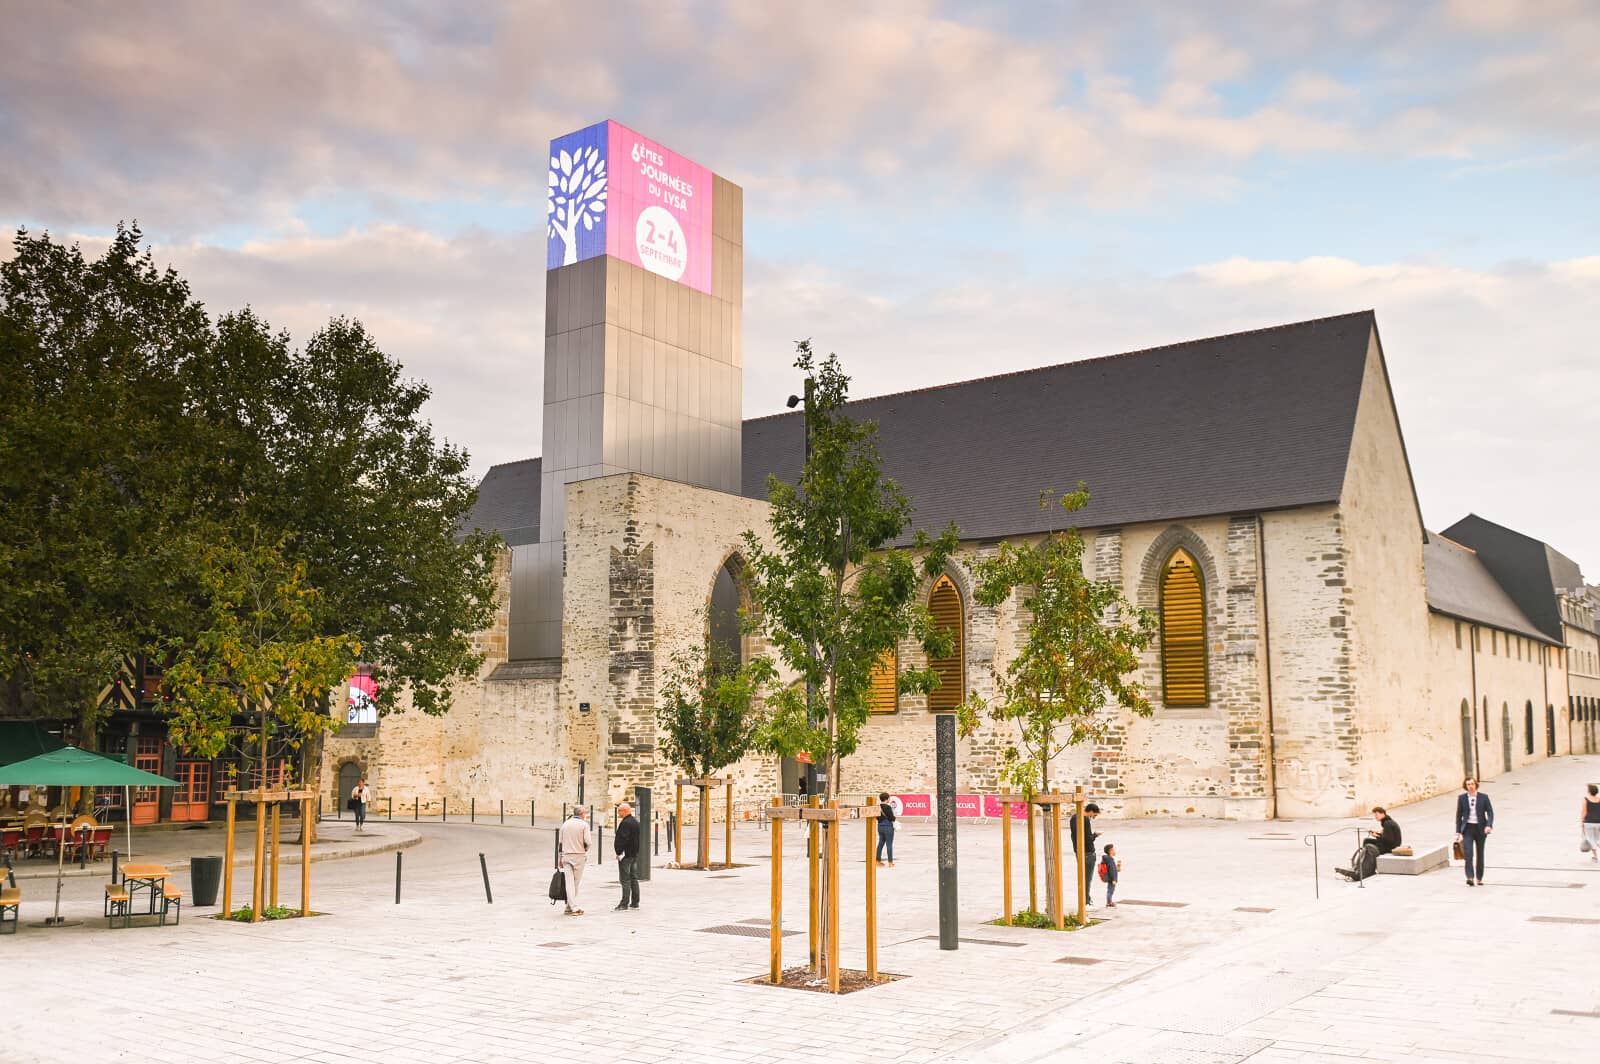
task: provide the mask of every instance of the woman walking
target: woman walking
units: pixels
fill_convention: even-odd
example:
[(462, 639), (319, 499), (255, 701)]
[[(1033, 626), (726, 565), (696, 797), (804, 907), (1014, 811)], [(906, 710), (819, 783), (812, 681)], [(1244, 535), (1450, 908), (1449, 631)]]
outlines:
[(1492, 805), (1487, 795), (1479, 793), (1477, 779), (1469, 776), (1463, 780), (1463, 793), (1458, 796), (1456, 815), (1456, 842), (1462, 846), (1467, 886), (1483, 885), (1484, 853), (1487, 835), (1492, 834), (1494, 817)]
[(895, 812), (889, 801), (890, 795), (886, 792), (880, 792), (880, 809), (877, 826), (878, 838), (876, 856), (877, 864), (882, 867), (885, 863), (884, 858), (887, 850), (887, 865), (893, 868), (893, 844), (895, 829)]
[(1589, 784), (1583, 804), (1581, 826), (1584, 839), (1588, 844), (1592, 861), (1600, 861), (1600, 786)]
[(355, 815), (356, 829), (360, 830), (364, 825), (368, 803), (371, 799), (371, 792), (365, 779), (361, 778), (358, 783), (353, 789), (350, 796), (350, 806)]

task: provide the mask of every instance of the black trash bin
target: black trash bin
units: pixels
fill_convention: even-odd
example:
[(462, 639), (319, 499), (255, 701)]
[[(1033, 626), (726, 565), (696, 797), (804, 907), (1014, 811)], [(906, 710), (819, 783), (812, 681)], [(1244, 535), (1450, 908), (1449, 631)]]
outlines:
[(194, 906), (215, 906), (221, 881), (223, 868), (223, 858), (218, 856), (191, 857), (190, 866), (190, 880)]

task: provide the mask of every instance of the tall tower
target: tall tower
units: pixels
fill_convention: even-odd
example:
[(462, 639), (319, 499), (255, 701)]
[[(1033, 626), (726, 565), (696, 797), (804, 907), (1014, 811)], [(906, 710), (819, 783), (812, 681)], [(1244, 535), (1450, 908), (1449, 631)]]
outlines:
[(740, 489), (742, 398), (742, 189), (709, 170), (610, 120), (555, 139), (550, 145), (543, 436), (538, 543), (513, 548), (508, 652), (512, 660), (560, 657), (567, 483), (630, 471), (737, 494)]

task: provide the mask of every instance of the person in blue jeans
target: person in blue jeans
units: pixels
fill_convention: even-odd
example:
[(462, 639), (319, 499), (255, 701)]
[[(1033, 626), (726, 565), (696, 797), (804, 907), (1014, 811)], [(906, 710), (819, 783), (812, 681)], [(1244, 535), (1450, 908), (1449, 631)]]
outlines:
[(876, 856), (877, 864), (882, 867), (885, 863), (885, 854), (887, 853), (887, 864), (890, 868), (894, 865), (893, 852), (893, 845), (895, 829), (895, 813), (889, 801), (890, 795), (886, 792), (879, 792), (880, 807), (877, 827), (878, 837)]

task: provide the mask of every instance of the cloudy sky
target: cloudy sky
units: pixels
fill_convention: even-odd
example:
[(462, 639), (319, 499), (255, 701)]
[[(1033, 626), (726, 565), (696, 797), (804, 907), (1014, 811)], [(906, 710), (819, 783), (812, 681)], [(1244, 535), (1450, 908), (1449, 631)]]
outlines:
[(745, 413), (772, 413), (792, 390), (791, 341), (806, 336), (843, 356), (863, 396), (1364, 308), (1376, 309), (1427, 522), (1439, 529), (1471, 510), (1549, 540), (1600, 577), (1600, 431), (1600, 6), (1588, 0), (1420, 0), (1409, 4), (1299, 0), (1238, 4), (972, 4), (542, 3), (0, 3), (0, 35), (16, 43), (0, 66), (0, 232), (22, 225), (97, 246), (120, 219), (133, 220), (215, 311), (250, 305), (301, 339), (332, 314), (355, 314), (432, 390), (438, 431), (471, 451), (477, 469), (539, 453), (547, 142), (609, 116), (745, 186)]

